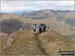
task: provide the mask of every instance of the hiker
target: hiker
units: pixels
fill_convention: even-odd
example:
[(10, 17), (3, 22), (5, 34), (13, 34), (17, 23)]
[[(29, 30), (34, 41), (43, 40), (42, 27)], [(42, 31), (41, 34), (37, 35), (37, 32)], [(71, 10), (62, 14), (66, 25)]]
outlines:
[(42, 28), (40, 24), (39, 29), (39, 34), (43, 33), (42, 32)]
[(46, 24), (44, 24), (43, 32), (47, 31), (46, 30)]
[(45, 32), (43, 31), (44, 29), (44, 24), (40, 24), (42, 32)]
[(34, 23), (32, 28), (34, 33), (36, 32), (36, 23), (35, 25)]

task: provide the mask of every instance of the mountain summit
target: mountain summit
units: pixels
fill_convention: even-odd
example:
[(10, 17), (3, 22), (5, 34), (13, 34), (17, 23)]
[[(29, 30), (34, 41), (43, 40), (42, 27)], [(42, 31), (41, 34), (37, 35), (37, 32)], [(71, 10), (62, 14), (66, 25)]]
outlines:
[(74, 50), (74, 43), (75, 42), (69, 41), (65, 39), (60, 35), (55, 32), (56, 31), (51, 30), (47, 32), (45, 32), (39, 35), (40, 34), (34, 35), (30, 32), (31, 31), (26, 30), (22, 31), (18, 31), (13, 34), (12, 37), (14, 39), (14, 43), (12, 44), (13, 45), (5, 49), (3, 49), (3, 46), (6, 44), (7, 40), (8, 39), (3, 39), (2, 42), (2, 52), (0, 53), (8, 55), (6, 54), (13, 54), (22, 55), (20, 54), (27, 55), (53, 55), (54, 54), (58, 56), (58, 54), (59, 50), (68, 51)]

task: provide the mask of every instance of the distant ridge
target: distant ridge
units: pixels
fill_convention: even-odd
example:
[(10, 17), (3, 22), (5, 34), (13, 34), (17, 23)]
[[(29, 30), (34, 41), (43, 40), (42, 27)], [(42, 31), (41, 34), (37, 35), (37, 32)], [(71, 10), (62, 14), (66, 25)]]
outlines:
[[(65, 36), (70, 39), (71, 37), (73, 39), (74, 38), (75, 26), (74, 28), (75, 14), (74, 16), (75, 12), (74, 14), (75, 11), (71, 11), (67, 10), (63, 11), (65, 10), (60, 11), (62, 10), (41, 10), (37, 11), (27, 12), (22, 12), (22, 15), (20, 16), (17, 15), (19, 14), (13, 14), (5, 13), (1, 13), (0, 15), (4, 15), (2, 16), (0, 16), (1, 28), (3, 33), (11, 32), (16, 31), (17, 26), (18, 27), (17, 23), (16, 23), (15, 19), (19, 20), (22, 24), (22, 27), (20, 28), (27, 29), (31, 29), (29, 28), (33, 25), (32, 24), (36, 23), (38, 26), (40, 23), (44, 23), (47, 24), (50, 28), (50, 29), (54, 30), (59, 33), (65, 37)], [(13, 21), (11, 24), (11, 19), (13, 19)], [(8, 29), (14, 29), (13, 30), (11, 30), (11, 31)], [(13, 26), (13, 28), (12, 27), (10, 28), (8, 27)], [(17, 29), (18, 31), (20, 27)]]

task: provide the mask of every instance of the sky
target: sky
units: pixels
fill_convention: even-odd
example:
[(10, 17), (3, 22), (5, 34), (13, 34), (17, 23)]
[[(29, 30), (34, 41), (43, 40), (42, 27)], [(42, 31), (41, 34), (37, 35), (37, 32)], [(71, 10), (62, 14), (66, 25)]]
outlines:
[(59, 10), (74, 10), (74, 1), (1, 1), (1, 12), (6, 12), (10, 13), (20, 11), (24, 12), (22, 11), (31, 11), (44, 10), (48, 9)]

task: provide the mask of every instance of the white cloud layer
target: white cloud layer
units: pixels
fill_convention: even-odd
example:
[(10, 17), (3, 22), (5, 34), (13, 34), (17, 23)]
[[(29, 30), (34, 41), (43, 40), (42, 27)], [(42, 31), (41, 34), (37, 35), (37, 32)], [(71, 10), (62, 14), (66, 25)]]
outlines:
[(40, 10), (50, 9), (57, 10), (74, 10), (74, 1), (1, 1), (1, 12), (10, 12), (23, 11), (27, 11)]

